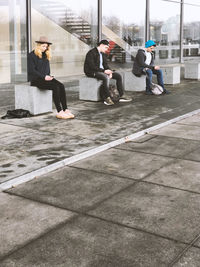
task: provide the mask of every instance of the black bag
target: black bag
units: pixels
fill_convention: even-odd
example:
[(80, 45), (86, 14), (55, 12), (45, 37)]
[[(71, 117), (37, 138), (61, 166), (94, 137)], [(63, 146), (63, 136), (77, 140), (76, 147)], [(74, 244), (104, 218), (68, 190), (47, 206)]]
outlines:
[(17, 109), (13, 110), (8, 110), (6, 115), (0, 118), (5, 119), (19, 118), (30, 117), (32, 116), (28, 110), (20, 109)]
[(110, 84), (109, 86), (109, 90), (110, 96), (113, 102), (115, 103), (119, 102), (120, 96), (118, 91), (115, 85)]

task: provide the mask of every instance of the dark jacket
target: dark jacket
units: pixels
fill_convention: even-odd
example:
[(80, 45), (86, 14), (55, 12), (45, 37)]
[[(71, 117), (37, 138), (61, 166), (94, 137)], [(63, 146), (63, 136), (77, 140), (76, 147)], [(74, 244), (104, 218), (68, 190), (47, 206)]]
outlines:
[(152, 55), (152, 59), (150, 65), (147, 65), (145, 62), (146, 59), (145, 50), (141, 49), (139, 49), (136, 56), (134, 60), (132, 72), (134, 75), (139, 77), (144, 74), (145, 74), (145, 70), (143, 69), (148, 68), (152, 70), (154, 69), (154, 57), (153, 53), (151, 53)]
[(49, 61), (47, 58), (45, 53), (42, 53), (42, 57), (41, 59), (37, 56), (35, 55), (34, 51), (33, 51), (29, 53), (28, 58), (28, 81), (35, 81), (39, 78), (45, 79), (46, 74), (47, 75), (50, 75), (50, 66)]
[(104, 72), (104, 70), (109, 69), (110, 69), (107, 63), (107, 58), (106, 54), (102, 53), (103, 59), (103, 65), (104, 69), (102, 69), (99, 67), (100, 63), (100, 56), (97, 48), (96, 47), (92, 49), (86, 54), (86, 56), (84, 64), (84, 73), (89, 77), (95, 77), (95, 73), (98, 72)]

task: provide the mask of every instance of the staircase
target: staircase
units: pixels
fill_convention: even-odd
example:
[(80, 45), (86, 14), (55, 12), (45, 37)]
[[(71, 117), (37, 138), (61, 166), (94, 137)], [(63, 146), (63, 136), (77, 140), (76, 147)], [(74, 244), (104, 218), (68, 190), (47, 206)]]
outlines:
[[(93, 36), (92, 31), (92, 27), (88, 21), (76, 13), (75, 11), (68, 7), (64, 0), (33, 0), (32, 3), (32, 7), (45, 16), (76, 37), (83, 42), (92, 47), (96, 46), (96, 40)], [(131, 53), (129, 45), (106, 26), (102, 24), (102, 30), (104, 35), (108, 38), (116, 43), (116, 44), (112, 51), (116, 62), (124, 63), (128, 61), (131, 62)], [(128, 50), (126, 49), (128, 45)]]
[(75, 11), (71, 10), (62, 0), (57, 0), (55, 3), (55, 0), (36, 0), (32, 1), (32, 7), (42, 14), (46, 17), (53, 21), (61, 27), (72, 34), (85, 43), (89, 45), (92, 45), (91, 26), (88, 22), (76, 14)]

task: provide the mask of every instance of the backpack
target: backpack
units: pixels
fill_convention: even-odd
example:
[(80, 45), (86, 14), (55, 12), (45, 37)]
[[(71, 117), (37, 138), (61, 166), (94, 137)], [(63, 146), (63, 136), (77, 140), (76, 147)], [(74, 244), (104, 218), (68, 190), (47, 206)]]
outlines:
[(32, 116), (28, 110), (20, 109), (17, 109), (13, 110), (8, 110), (6, 115), (0, 118), (5, 119), (19, 118), (30, 117)]
[(152, 83), (151, 88), (151, 90), (154, 95), (158, 95), (162, 94), (164, 90), (163, 89), (160, 85)]
[(119, 102), (120, 96), (118, 91), (115, 85), (110, 84), (109, 86), (109, 90), (110, 96), (113, 102), (115, 103)]

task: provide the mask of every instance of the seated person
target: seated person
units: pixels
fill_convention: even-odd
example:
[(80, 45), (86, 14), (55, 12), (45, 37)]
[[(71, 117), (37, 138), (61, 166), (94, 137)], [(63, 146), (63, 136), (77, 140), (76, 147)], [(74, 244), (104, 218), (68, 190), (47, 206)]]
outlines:
[(47, 37), (42, 36), (36, 43), (37, 43), (36, 47), (33, 51), (29, 53), (28, 58), (28, 79), (31, 83), (31, 86), (35, 86), (43, 90), (53, 90), (53, 98), (57, 111), (56, 117), (60, 119), (73, 119), (74, 115), (71, 112), (67, 107), (65, 88), (63, 84), (50, 75), (50, 66), (49, 62), (51, 57), (50, 45), (53, 44), (48, 41)]
[(132, 99), (125, 96), (124, 93), (122, 81), (122, 78), (120, 74), (111, 70), (110, 69), (107, 63), (107, 58), (106, 54), (105, 54), (109, 47), (109, 43), (107, 40), (103, 40), (98, 43), (98, 46), (92, 49), (87, 53), (84, 64), (84, 71), (86, 75), (86, 76), (95, 78), (103, 81), (103, 83), (101, 87), (101, 94), (103, 98), (105, 106), (106, 105), (113, 105), (114, 103), (111, 99), (109, 91), (109, 80), (111, 79), (115, 79), (117, 84), (117, 89), (119, 93), (120, 97), (119, 101), (122, 102), (130, 102)]
[(157, 81), (160, 86), (162, 86), (163, 90), (164, 90), (163, 93), (169, 94), (170, 92), (165, 89), (163, 78), (163, 74), (162, 71), (159, 66), (155, 66), (154, 63), (154, 57), (153, 53), (152, 53), (156, 45), (154, 41), (150, 40), (148, 40), (145, 44), (145, 49), (139, 49), (135, 58), (133, 65), (133, 69), (132, 71), (135, 76), (139, 77), (142, 75), (146, 75), (146, 94), (153, 94), (151, 90), (152, 78), (153, 74), (157, 75)]

